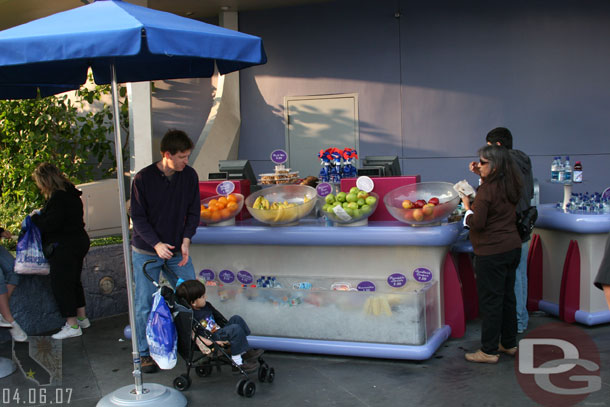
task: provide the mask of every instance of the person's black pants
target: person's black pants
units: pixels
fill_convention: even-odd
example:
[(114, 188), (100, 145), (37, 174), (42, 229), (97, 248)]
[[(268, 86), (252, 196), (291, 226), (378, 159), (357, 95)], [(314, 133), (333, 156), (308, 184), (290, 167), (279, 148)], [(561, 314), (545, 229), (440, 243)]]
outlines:
[(515, 282), (515, 272), (520, 260), (521, 249), (519, 248), (503, 253), (485, 256), (475, 256), (474, 263), (479, 301), (479, 310), (482, 321), (481, 335), (482, 351), (488, 354), (497, 354), (499, 342), (507, 349), (517, 346), (516, 340), (517, 330), (516, 299), (514, 290)]
[(63, 318), (75, 317), (77, 308), (85, 307), (85, 296), (81, 280), (81, 275), (84, 258), (89, 248), (89, 238), (70, 244), (60, 244), (54, 249), (53, 253), (49, 258), (51, 287), (60, 312)]

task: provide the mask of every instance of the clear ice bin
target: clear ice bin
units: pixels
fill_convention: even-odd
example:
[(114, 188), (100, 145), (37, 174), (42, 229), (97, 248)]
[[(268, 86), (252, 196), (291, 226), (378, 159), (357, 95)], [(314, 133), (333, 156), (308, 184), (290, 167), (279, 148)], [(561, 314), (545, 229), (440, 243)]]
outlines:
[[(207, 299), (227, 318), (236, 314), (243, 317), (254, 335), (263, 336), (395, 344), (406, 345), (423, 345), (440, 326), (438, 307), (439, 303), (437, 282), (420, 283), (411, 281), (401, 288), (388, 287), (386, 282), (373, 280), (377, 291), (339, 291), (328, 288), (338, 280), (319, 278), (313, 280), (309, 278), (284, 278), (277, 281), (282, 288), (243, 287), (239, 285), (207, 286)], [(299, 283), (307, 281), (312, 283), (312, 289), (298, 289)], [(358, 282), (353, 282), (352, 287), (356, 286)]]

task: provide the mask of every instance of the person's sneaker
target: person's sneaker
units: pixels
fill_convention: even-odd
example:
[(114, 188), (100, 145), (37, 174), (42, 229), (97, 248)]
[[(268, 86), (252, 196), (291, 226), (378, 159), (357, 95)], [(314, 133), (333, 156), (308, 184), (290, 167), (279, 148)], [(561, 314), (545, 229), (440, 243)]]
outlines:
[(14, 322), (10, 323), (11, 326), (10, 333), (14, 341), (20, 342), (24, 342), (28, 339), (27, 335), (16, 321), (13, 321)]
[(80, 327), (81, 326), (76, 325), (78, 326), (75, 328), (66, 323), (59, 332), (53, 335), (52, 336), (53, 339), (61, 340), (73, 337), (77, 337), (82, 335), (82, 331)]
[(81, 329), (89, 328), (91, 325), (90, 320), (86, 317), (82, 320), (81, 320), (77, 318), (77, 323)]
[(155, 373), (159, 371), (159, 367), (151, 356), (142, 356), (141, 359), (141, 372), (144, 373), (150, 374), (151, 373)]
[(258, 361), (258, 358), (263, 355), (264, 351), (265, 350), (259, 349), (250, 349), (242, 355), (242, 359), (246, 361)]
[(479, 350), (473, 353), (466, 353), (464, 358), (468, 361), (478, 363), (488, 363), (493, 364), (497, 363), (499, 359), (499, 355), (491, 355), (486, 353), (479, 349)]
[[(239, 365), (244, 372), (247, 373), (252, 373), (257, 371), (259, 366), (257, 362), (246, 361), (246, 362)], [(240, 374), (239, 370), (236, 366), (232, 366), (232, 373), (235, 374)]]
[(8, 322), (0, 313), (0, 327), (7, 328), (11, 328), (12, 326), (10, 322)]
[(501, 352), (511, 356), (515, 356), (515, 353), (516, 355), (518, 349), (516, 346), (511, 348), (504, 348), (500, 343), (498, 349)]

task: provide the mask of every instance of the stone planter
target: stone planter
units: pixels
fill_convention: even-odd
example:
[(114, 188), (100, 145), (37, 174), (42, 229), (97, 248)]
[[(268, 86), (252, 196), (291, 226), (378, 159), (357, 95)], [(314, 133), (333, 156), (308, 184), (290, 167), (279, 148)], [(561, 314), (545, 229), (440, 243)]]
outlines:
[[(128, 312), (125, 271), (122, 244), (92, 247), (85, 258), (81, 279), (85, 291), (87, 315), (92, 320)], [(61, 317), (51, 290), (50, 276), (29, 276), (21, 275), (19, 284), (10, 299), (10, 306), (14, 317), (29, 335), (37, 335), (51, 331), (59, 330), (66, 320)], [(1, 329), (0, 334), (0, 342), (11, 340), (8, 329)]]

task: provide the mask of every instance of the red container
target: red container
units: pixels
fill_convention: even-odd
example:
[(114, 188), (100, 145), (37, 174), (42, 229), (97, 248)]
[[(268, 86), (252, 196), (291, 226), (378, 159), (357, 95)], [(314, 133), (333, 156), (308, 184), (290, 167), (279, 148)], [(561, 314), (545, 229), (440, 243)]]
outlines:
[[(215, 180), (213, 181), (200, 181), (199, 183), (200, 199), (202, 200), (206, 198), (211, 196), (218, 195), (216, 191), (217, 186), (225, 180)], [(234, 192), (244, 195), (244, 201), (250, 193), (250, 180), (230, 180), (235, 186)], [(241, 212), (234, 218), (237, 220), (243, 220), (251, 217), (250, 213), (247, 210), (245, 205), (244, 205)]]
[[(414, 175), (410, 176), (390, 177), (371, 177), (374, 183), (374, 187), (373, 191), (379, 195), (379, 200), (383, 201), (385, 194), (392, 190), (402, 186), (420, 182), (420, 175)], [(376, 211), (367, 219), (370, 221), (395, 221), (395, 219), (388, 211), (383, 202), (378, 204)], [(356, 178), (346, 178), (341, 180), (340, 187), (341, 191), (348, 192), (350, 188), (356, 186)]]

